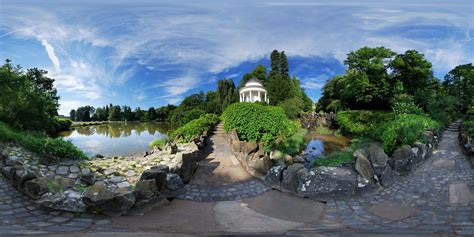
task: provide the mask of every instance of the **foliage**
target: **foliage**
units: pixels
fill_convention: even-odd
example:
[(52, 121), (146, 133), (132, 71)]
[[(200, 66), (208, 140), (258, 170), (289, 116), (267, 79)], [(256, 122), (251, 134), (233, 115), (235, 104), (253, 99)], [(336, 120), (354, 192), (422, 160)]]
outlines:
[(427, 108), (427, 112), (430, 116), (430, 117), (434, 119), (442, 124), (447, 125), (452, 122), (455, 117), (458, 116), (458, 108), (461, 107), (458, 100), (455, 97), (447, 95), (443, 92), (439, 92), (435, 98), (431, 99), (428, 103)]
[(289, 137), (289, 138), (277, 141), (271, 145), (271, 149), (267, 149), (267, 151), (272, 150), (277, 150), (283, 152), (281, 153), (292, 155), (299, 154), (304, 147), (305, 147), (306, 143), (304, 138), (307, 133), (306, 129), (299, 128), (296, 133)]
[(180, 106), (172, 112), (172, 113), (169, 120), (173, 123), (181, 126), (193, 120), (198, 118), (205, 113), (204, 111), (198, 108), (189, 109)]
[(383, 132), (380, 137), (383, 142), (384, 148), (386, 152), (390, 153), (396, 148), (405, 145), (411, 145), (417, 141), (422, 141), (423, 133), (428, 130), (437, 130), (440, 128), (440, 124), (434, 120), (424, 115), (407, 114), (405, 115), (401, 115), (392, 121), (391, 121), (384, 127)]
[(36, 133), (32, 133), (18, 132), (11, 129), (5, 124), (2, 122), (0, 122), (0, 140), (6, 142), (13, 142), (17, 143), (21, 145), (27, 149), (38, 154), (43, 157), (47, 161), (51, 161), (65, 159), (86, 159), (87, 157), (84, 153), (75, 147), (70, 141), (66, 141), (59, 138), (50, 138), (40, 134)]
[(193, 120), (180, 127), (171, 133), (171, 137), (175, 138), (182, 142), (189, 142), (198, 137), (205, 131), (209, 131), (214, 128), (214, 127), (219, 120), (218, 116), (214, 114), (205, 114), (196, 119)]
[(287, 99), (283, 101), (278, 105), (281, 107), (282, 107), (286, 114), (288, 118), (293, 119), (300, 117), (300, 115), (303, 111), (305, 106), (304, 103), (304, 101), (297, 97), (292, 97), (294, 98)]
[(287, 118), (282, 108), (273, 106), (264, 106), (259, 104), (249, 103), (236, 103), (229, 106), (223, 113), (221, 117), (224, 122), (224, 127), (227, 132), (235, 128), (237, 131), (240, 139), (247, 141), (262, 141), (267, 147), (279, 137), (283, 138), (287, 138), (293, 135), (297, 130), (297, 126)]
[(54, 88), (54, 79), (47, 77), (47, 71), (35, 68), (29, 69), (25, 72), (20, 66), (13, 67), (11, 61), (7, 59), (4, 65), (0, 66), (0, 120), (18, 129), (33, 130), (49, 132), (54, 132), (55, 118), (58, 114), (57, 111), (59, 106), (56, 88)]
[(315, 133), (322, 135), (327, 135), (332, 134), (332, 132), (329, 128), (325, 127), (318, 127), (316, 128), (315, 129)]
[(336, 120), (343, 134), (354, 136), (378, 137), (377, 132), (380, 131), (384, 124), (392, 120), (395, 116), (392, 112), (382, 111), (356, 110), (350, 111), (344, 111), (338, 112), (336, 116)]
[(323, 94), (318, 103), (318, 110), (331, 111), (336, 112), (342, 109), (368, 109), (387, 110), (393, 106), (393, 101), (395, 96), (405, 93), (413, 97), (413, 102), (425, 109), (430, 98), (432, 98), (434, 91), (438, 90), (439, 81), (433, 77), (432, 66), (430, 62), (425, 59), (423, 55), (414, 50), (409, 50), (402, 54), (397, 54), (389, 49), (382, 47), (371, 48), (367, 47), (348, 53), (345, 63), (349, 67), (344, 75), (337, 76), (327, 82), (323, 89)]
[(55, 129), (54, 129), (56, 132), (69, 130), (72, 124), (72, 121), (69, 119), (57, 117), (56, 116), (54, 125)]
[(445, 90), (448, 95), (453, 96), (459, 100), (460, 109), (463, 113), (467, 111), (471, 102), (473, 101), (474, 97), (474, 66), (472, 63), (457, 66), (453, 69), (445, 76), (445, 80), (443, 82), (443, 86)]
[(166, 138), (157, 138), (155, 139), (151, 142), (150, 142), (149, 146), (152, 148), (157, 148), (161, 149), (164, 148), (164, 147), (168, 141), (168, 139)]
[(410, 114), (421, 114), (424, 112), (423, 111), (420, 107), (415, 104), (411, 96), (407, 95), (408, 94), (404, 94), (402, 95), (394, 98), (394, 100), (392, 103), (392, 109), (395, 115)]
[(227, 106), (233, 103), (238, 101), (238, 93), (236, 90), (233, 80), (229, 79), (227, 80), (219, 80), (218, 82), (218, 86), (216, 94), (217, 94), (217, 103), (222, 107), (218, 109), (220, 110), (219, 111), (215, 111), (220, 114)]
[(312, 162), (312, 166), (315, 167), (324, 166), (333, 167), (340, 166), (343, 164), (354, 162), (353, 152), (349, 149), (344, 149), (346, 150), (337, 151), (333, 152), (328, 155), (324, 157), (314, 159)]

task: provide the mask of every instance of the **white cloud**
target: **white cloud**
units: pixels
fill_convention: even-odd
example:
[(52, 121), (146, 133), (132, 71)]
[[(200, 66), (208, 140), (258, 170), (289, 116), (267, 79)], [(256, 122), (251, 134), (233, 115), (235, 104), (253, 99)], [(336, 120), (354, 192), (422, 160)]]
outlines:
[(321, 75), (317, 77), (312, 77), (304, 78), (300, 81), (302, 81), (302, 85), (301, 85), (303, 88), (317, 90), (322, 89), (326, 83), (329, 78), (330, 80), (329, 76), (325, 75)]
[(42, 39), (41, 42), (45, 49), (49, 58), (51, 61), (56, 71), (56, 72), (60, 72), (60, 63), (58, 58), (55, 53), (55, 51), (52, 45), (48, 43), (49, 42), (45, 39)]

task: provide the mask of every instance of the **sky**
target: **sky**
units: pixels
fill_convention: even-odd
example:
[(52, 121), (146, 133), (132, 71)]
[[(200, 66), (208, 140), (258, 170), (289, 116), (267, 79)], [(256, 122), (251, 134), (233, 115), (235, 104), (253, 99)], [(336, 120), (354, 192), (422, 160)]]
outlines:
[(216, 80), (230, 78), (238, 83), (242, 76), (259, 64), (269, 66), (269, 55), (273, 49), (284, 51), (288, 57), (291, 75), (296, 75), (309, 96), (315, 101), (321, 96), (321, 87), (333, 76), (343, 74), (345, 69), (343, 62), (347, 53), (365, 46), (373, 47), (384, 46), (401, 53), (409, 49), (415, 49), (422, 53), (432, 62), (435, 76), (441, 79), (454, 66), (474, 62), (474, 1), (451, 0), (441, 1), (404, 0), (388, 1), (303, 1), (242, 0), (238, 1), (126, 1), (122, 0), (106, 1), (92, 0), (70, 1), (36, 1), (0, 0), (0, 60), (10, 59), (26, 68), (38, 67), (47, 70), (50, 77), (54, 78), (60, 97), (60, 114), (68, 115), (70, 110), (82, 105), (100, 106), (111, 103), (146, 108), (178, 103), (185, 97), (194, 93), (216, 89)]

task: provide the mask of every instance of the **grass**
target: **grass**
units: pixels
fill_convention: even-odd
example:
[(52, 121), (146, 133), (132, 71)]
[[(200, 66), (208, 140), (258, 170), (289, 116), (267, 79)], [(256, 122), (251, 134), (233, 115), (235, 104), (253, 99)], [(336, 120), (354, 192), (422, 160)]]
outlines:
[(99, 125), (111, 123), (108, 121), (92, 121), (90, 122), (73, 122), (71, 126), (72, 127), (88, 126)]
[(150, 148), (157, 148), (161, 149), (164, 148), (164, 147), (168, 141), (168, 139), (166, 138), (157, 138), (155, 139), (149, 144)]
[(18, 144), (31, 151), (40, 155), (43, 159), (43, 161), (50, 162), (56, 161), (64, 159), (87, 159), (86, 155), (69, 141), (64, 140), (60, 138), (51, 138), (43, 134), (31, 132), (17, 131), (10, 128), (2, 122), (0, 122), (0, 141), (7, 142), (13, 142)]
[(346, 150), (337, 151), (333, 152), (326, 156), (322, 158), (318, 158), (313, 160), (312, 162), (312, 166), (315, 167), (326, 166), (330, 167), (334, 167), (339, 166), (343, 164), (350, 163), (354, 162), (353, 152), (349, 149), (344, 149)]
[(315, 133), (322, 135), (329, 135), (333, 133), (329, 128), (325, 127), (318, 127), (315, 129)]

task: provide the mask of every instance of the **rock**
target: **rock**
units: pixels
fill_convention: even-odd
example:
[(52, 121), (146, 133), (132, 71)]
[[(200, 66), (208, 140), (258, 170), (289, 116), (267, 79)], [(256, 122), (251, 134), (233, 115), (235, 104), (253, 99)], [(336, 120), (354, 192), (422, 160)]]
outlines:
[(398, 175), (390, 166), (386, 166), (383, 172), (380, 176), (379, 181), (380, 179), (380, 184), (384, 187), (388, 187), (392, 185), (395, 181), (397, 179)]
[(284, 158), (284, 154), (280, 151), (276, 150), (272, 151), (270, 153), (270, 159), (275, 160), (279, 160)]
[(96, 173), (91, 172), (84, 174), (84, 171), (83, 174), (80, 179), (83, 182), (88, 185), (93, 185), (95, 183), (96, 179)]
[(69, 167), (65, 166), (59, 166), (56, 170), (56, 174), (64, 175), (68, 173), (69, 171)]
[(303, 164), (305, 163), (305, 159), (303, 157), (296, 155), (298, 156), (294, 156), (293, 159), (293, 163), (303, 163)]
[(17, 187), (22, 191), (24, 191), (23, 187), (25, 182), (33, 179), (37, 177), (36, 176), (31, 170), (26, 168), (22, 166), (18, 166), (20, 167), (16, 167), (16, 170), (13, 176), (12, 181), (13, 186)]
[(70, 165), (69, 169), (71, 173), (79, 173), (80, 170), (79, 167), (78, 167), (75, 165), (71, 166)]
[(163, 193), (166, 198), (171, 198), (184, 193), (185, 192), (184, 185), (183, 181), (181, 179), (177, 174), (173, 173), (168, 173), (166, 179), (166, 189)]
[(156, 187), (158, 191), (162, 191), (166, 189), (166, 183), (167, 173), (169, 172), (169, 168), (168, 167), (163, 165), (159, 165), (159, 166), (152, 167), (152, 168), (143, 172), (140, 178), (140, 180), (147, 180), (154, 179), (156, 182)]
[(120, 188), (129, 188), (131, 186), (129, 182), (125, 181), (123, 182), (117, 183), (117, 187)]
[(164, 149), (163, 150), (168, 154), (176, 154), (178, 150), (177, 144), (173, 142), (167, 142), (165, 145)]
[(414, 146), (418, 148), (420, 157), (420, 159), (421, 159), (425, 160), (424, 159), (428, 158), (427, 153), (427, 149), (426, 145), (420, 142), (415, 142)]
[(362, 152), (358, 152), (356, 151), (355, 153), (357, 158), (356, 160), (355, 167), (356, 171), (364, 178), (368, 179), (369, 180), (373, 179), (374, 175), (374, 172), (371, 165), (370, 161), (364, 156), (363, 156)]
[(195, 172), (197, 168), (197, 162), (191, 154), (185, 153), (177, 153), (175, 159), (175, 166), (172, 168), (173, 172), (177, 173), (180, 177), (182, 181), (186, 183), (190, 181)]
[(344, 196), (351, 195), (355, 193), (357, 178), (357, 174), (352, 168), (338, 167), (318, 167), (312, 169), (304, 180), (302, 180), (298, 188), (298, 194), (305, 197), (320, 198), (325, 198), (329, 195), (331, 197), (340, 195)]
[(102, 184), (95, 184), (87, 189), (83, 197), (83, 202), (89, 207), (94, 207), (99, 205), (107, 201), (112, 199), (114, 197), (114, 193), (112, 191), (108, 190), (106, 186)]
[(388, 156), (380, 146), (375, 143), (371, 143), (368, 148), (368, 152), (369, 156), (368, 157), (372, 164), (373, 170), (374, 168), (374, 173), (378, 176), (380, 176), (388, 162)]
[(128, 177), (135, 176), (135, 171), (131, 170), (129, 170), (124, 174)]
[(12, 166), (16, 165), (19, 161), (19, 158), (16, 156), (8, 156), (5, 160), (5, 165), (8, 166)]
[(126, 188), (120, 188), (116, 190), (116, 192), (113, 198), (104, 202), (100, 204), (99, 203), (100, 211), (103, 213), (112, 216), (119, 216), (124, 214), (135, 205), (135, 201), (136, 201), (134, 192)]
[(243, 146), (242, 145), (240, 151), (245, 155), (249, 155), (256, 152), (258, 148), (258, 146), (256, 142), (245, 142)]
[(104, 156), (100, 154), (97, 154), (93, 157), (96, 158), (100, 158), (98, 159), (103, 158), (104, 158)]
[(274, 165), (268, 156), (258, 157), (258, 155), (256, 152), (248, 161), (248, 169), (249, 169), (257, 176), (262, 176), (266, 174), (271, 168)]
[(275, 166), (270, 169), (265, 176), (264, 180), (265, 184), (269, 186), (274, 189), (281, 190), (281, 182), (283, 178), (283, 172), (285, 167), (282, 165), (278, 165), (280, 166)]
[(155, 196), (157, 192), (156, 189), (156, 181), (153, 179), (149, 179), (151, 180), (141, 180), (136, 183), (135, 189), (135, 193), (137, 200), (146, 200), (150, 199), (154, 196)]
[(7, 179), (12, 180), (13, 176), (15, 173), (16, 168), (12, 166), (6, 166), (2, 168), (2, 173)]
[(281, 184), (281, 190), (289, 192), (296, 193), (299, 185), (299, 181), (297, 173), (300, 169), (305, 169), (304, 165), (302, 164), (295, 164), (288, 166), (286, 170), (283, 171), (283, 178)]
[(56, 176), (53, 181), (55, 183), (60, 187), (65, 189), (72, 188), (75, 184), (75, 180), (69, 178), (65, 178), (60, 176)]
[(82, 200), (81, 194), (79, 192), (72, 190), (67, 190), (67, 191), (54, 194), (49, 193), (42, 196), (41, 199), (37, 201), (39, 205), (53, 209), (66, 211), (73, 212), (85, 212), (86, 207)]
[(413, 154), (410, 146), (406, 145), (395, 150), (393, 154), (393, 166), (396, 171), (405, 174), (412, 170), (413, 166), (413, 157), (412, 159)]
[(30, 180), (25, 182), (24, 185), (24, 189), (23, 187), (25, 194), (34, 199), (39, 199), (41, 195), (42, 195), (48, 191), (47, 187), (44, 181), (41, 180), (37, 178)]

